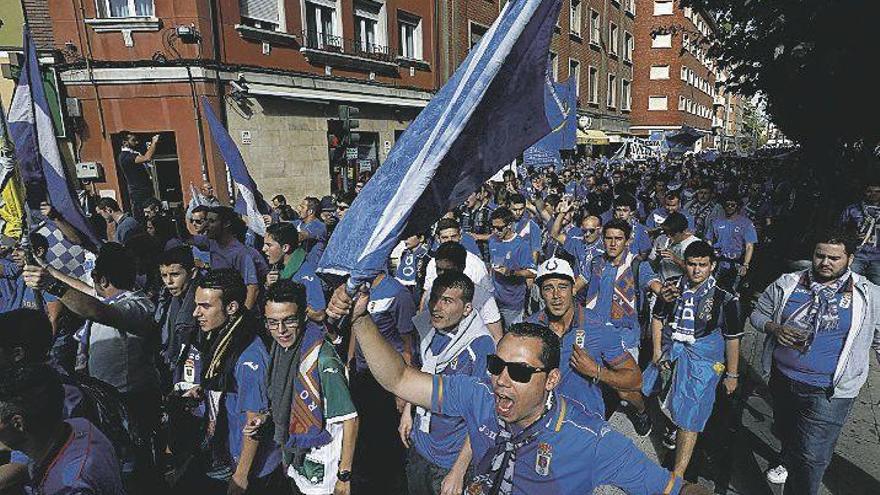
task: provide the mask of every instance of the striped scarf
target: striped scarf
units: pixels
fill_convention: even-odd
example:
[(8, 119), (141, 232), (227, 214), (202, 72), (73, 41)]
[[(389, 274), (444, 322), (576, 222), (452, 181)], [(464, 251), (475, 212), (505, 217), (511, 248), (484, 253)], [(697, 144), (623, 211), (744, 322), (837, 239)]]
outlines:
[(294, 392), (290, 415), (290, 435), (286, 447), (302, 451), (308, 449), (325, 445), (330, 442), (331, 437), (325, 426), (319, 364), (319, 354), (324, 341), (324, 336), (320, 327), (312, 325), (306, 325), (303, 331), (302, 342), (299, 348), (300, 356), (300, 363), (293, 382)]
[(697, 305), (716, 285), (716, 281), (714, 277), (710, 275), (703, 283), (696, 287), (690, 287), (688, 280), (684, 276), (679, 282), (680, 295), (675, 304), (674, 317), (670, 325), (672, 332), (671, 338), (676, 341), (688, 343), (695, 343), (695, 316), (697, 312)]
[[(632, 266), (635, 255), (628, 252), (623, 262), (619, 266), (614, 267), (616, 271), (614, 279), (610, 319), (614, 320), (636, 316), (636, 282), (633, 275)], [(592, 265), (587, 288), (586, 303), (585, 308), (595, 310), (599, 296), (603, 272), (609, 261), (603, 257), (595, 257)]]

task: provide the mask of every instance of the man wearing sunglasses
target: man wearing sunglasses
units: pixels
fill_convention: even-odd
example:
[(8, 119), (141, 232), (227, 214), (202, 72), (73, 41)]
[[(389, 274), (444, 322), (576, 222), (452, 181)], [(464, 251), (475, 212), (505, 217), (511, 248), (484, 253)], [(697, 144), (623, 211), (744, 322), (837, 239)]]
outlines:
[(535, 263), (528, 241), (516, 235), (512, 228), (513, 220), (513, 215), (510, 210), (504, 207), (499, 207), (491, 214), (491, 222), (494, 234), (489, 241), (489, 247), (496, 299), (502, 316), (505, 328), (521, 321), (524, 313), (528, 279), (535, 278)]
[(439, 414), (464, 417), (471, 440), (474, 459), (479, 459), (474, 477), (465, 491), (470, 494), (496, 493), (503, 495), (592, 493), (596, 486), (615, 485), (632, 494), (703, 494), (708, 492), (696, 485), (690, 485), (653, 463), (630, 441), (612, 429), (600, 418), (587, 412), (581, 404), (554, 392), (560, 381), (560, 338), (547, 327), (529, 323), (513, 325), (499, 343), (496, 354), (487, 357), (487, 367), (492, 377), (483, 377), (431, 375), (406, 366), (402, 358), (382, 337), (366, 312), (368, 297), (362, 292), (353, 300), (342, 287), (334, 293), (327, 311), (336, 318), (352, 312), (352, 329), (377, 380), (385, 388), (403, 399)]
[(581, 218), (579, 227), (572, 225), (566, 232), (562, 232), (566, 217), (572, 212), (573, 206), (572, 202), (568, 200), (562, 200), (557, 208), (558, 213), (550, 232), (552, 237), (562, 245), (562, 249), (572, 256), (575, 261), (574, 267), (578, 272), (590, 266), (593, 258), (603, 253), (604, 249), (601, 238), (601, 221), (599, 217), (585, 213)]
[[(544, 310), (531, 316), (529, 322), (548, 326), (562, 341), (560, 369), (561, 377), (559, 392), (582, 403), (587, 410), (605, 418), (605, 407), (599, 383), (604, 383), (613, 388), (620, 390), (637, 391), (641, 380), (641, 373), (636, 362), (626, 350), (619, 335), (614, 332), (603, 331), (601, 326), (588, 324), (582, 307), (575, 304), (574, 295), (575, 275), (568, 262), (557, 258), (550, 258), (539, 267), (537, 282), (544, 304)], [(650, 423), (644, 412), (644, 417), (635, 429), (642, 437), (650, 432)]]
[(722, 201), (725, 214), (724, 218), (715, 221), (707, 231), (707, 241), (714, 247), (719, 259), (715, 275), (719, 285), (734, 293), (741, 280), (747, 274), (757, 240), (757, 235), (755, 227), (752, 221), (741, 213), (742, 201), (736, 194), (726, 194)]

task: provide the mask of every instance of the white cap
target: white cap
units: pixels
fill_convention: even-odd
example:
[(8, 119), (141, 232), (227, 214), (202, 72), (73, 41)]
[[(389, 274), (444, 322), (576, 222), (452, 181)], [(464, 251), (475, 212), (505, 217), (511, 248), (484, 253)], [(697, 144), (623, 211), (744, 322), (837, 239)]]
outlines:
[(569, 262), (560, 258), (550, 258), (539, 265), (536, 279), (536, 283), (540, 284), (544, 278), (552, 276), (560, 278), (566, 278), (573, 282), (575, 279), (574, 273)]

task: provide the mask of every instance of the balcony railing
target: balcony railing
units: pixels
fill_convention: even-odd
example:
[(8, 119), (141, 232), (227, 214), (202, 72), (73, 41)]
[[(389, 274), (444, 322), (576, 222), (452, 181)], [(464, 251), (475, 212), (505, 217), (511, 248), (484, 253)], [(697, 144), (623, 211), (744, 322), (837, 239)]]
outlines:
[(365, 43), (359, 40), (355, 40), (318, 32), (308, 30), (303, 32), (303, 48), (364, 58), (387, 63), (396, 63), (397, 52), (389, 47), (372, 43)]

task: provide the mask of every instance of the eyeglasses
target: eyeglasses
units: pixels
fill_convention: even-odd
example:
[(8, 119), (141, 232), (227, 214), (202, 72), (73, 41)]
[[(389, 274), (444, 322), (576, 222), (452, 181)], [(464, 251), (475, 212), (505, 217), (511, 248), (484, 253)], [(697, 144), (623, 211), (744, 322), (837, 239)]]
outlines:
[(547, 368), (539, 368), (533, 367), (524, 363), (514, 362), (506, 362), (495, 354), (487, 355), (487, 369), (492, 375), (497, 376), (501, 374), (506, 367), (510, 378), (514, 381), (520, 383), (529, 383), (533, 374), (549, 371)]
[(200, 225), (205, 223), (207, 221), (203, 219), (190, 219), (191, 223), (195, 225)]
[(293, 316), (281, 320), (267, 319), (265, 323), (266, 328), (271, 331), (278, 331), (282, 324), (286, 330), (297, 330), (302, 326), (302, 322), (298, 317)]
[(585, 234), (592, 234), (599, 230), (598, 228), (585, 228), (587, 229), (582, 229), (582, 232)]
[(492, 229), (497, 232), (501, 232), (505, 230), (507, 227), (507, 225), (503, 225), (499, 226), (495, 225), (492, 225)]

